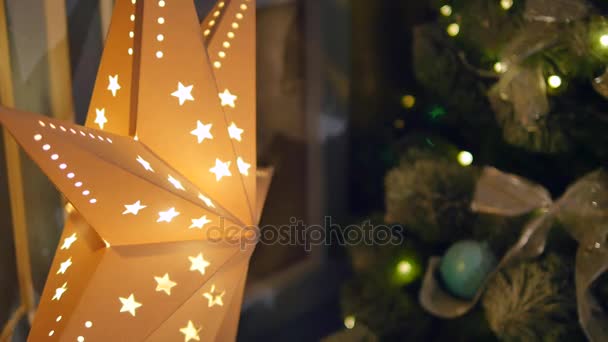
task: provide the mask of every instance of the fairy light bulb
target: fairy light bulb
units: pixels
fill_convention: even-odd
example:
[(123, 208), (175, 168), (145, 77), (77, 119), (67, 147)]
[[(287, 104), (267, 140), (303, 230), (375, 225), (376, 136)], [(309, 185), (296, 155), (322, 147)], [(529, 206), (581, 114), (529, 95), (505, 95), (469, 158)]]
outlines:
[(562, 78), (556, 75), (552, 75), (548, 77), (547, 82), (550, 87), (554, 89), (559, 88), (562, 84)]
[(404, 108), (409, 109), (413, 107), (414, 107), (416, 100), (414, 96), (410, 95), (404, 95), (402, 98), (402, 104)]
[(496, 62), (493, 67), (495, 71), (495, 72), (499, 73), (503, 73), (507, 70), (506, 65), (501, 62)]
[(509, 10), (513, 5), (513, 0), (501, 0), (500, 3), (501, 6), (503, 10)]
[(440, 12), (442, 15), (447, 17), (451, 15), (452, 13), (452, 8), (451, 6), (446, 4), (441, 7), (440, 8)]
[(600, 36), (599, 40), (600, 44), (604, 47), (608, 47), (608, 34), (604, 34)]
[(448, 25), (446, 29), (447, 32), (449, 36), (453, 37), (457, 36), (460, 30), (460, 28), (458, 24), (457, 23), (453, 23), (449, 25)]
[(344, 326), (348, 329), (353, 329), (356, 323), (356, 319), (355, 316), (351, 315), (348, 316), (344, 318)]
[(412, 265), (409, 261), (405, 260), (401, 261), (397, 264), (397, 272), (404, 276), (410, 274), (412, 270)]
[(468, 166), (472, 164), (473, 160), (473, 156), (470, 152), (466, 151), (462, 151), (457, 155), (457, 159), (460, 165), (464, 166)]

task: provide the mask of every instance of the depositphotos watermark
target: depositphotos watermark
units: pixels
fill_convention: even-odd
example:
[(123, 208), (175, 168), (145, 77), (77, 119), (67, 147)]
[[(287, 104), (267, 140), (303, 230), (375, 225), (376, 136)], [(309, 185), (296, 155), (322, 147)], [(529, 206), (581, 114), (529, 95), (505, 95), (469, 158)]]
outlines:
[(246, 226), (247, 227), (228, 225), (222, 217), (219, 225), (209, 226), (205, 229), (206, 240), (213, 243), (239, 244), (242, 250), (257, 243), (268, 245), (303, 246), (306, 251), (311, 251), (315, 246), (328, 245), (338, 245), (342, 246), (357, 245), (377, 245), (381, 246), (392, 245), (401, 245), (404, 240), (401, 226), (376, 225), (368, 221), (358, 224), (343, 226), (332, 222), (332, 217), (326, 216), (322, 225), (307, 225), (301, 220), (291, 217), (288, 224), (280, 225)]

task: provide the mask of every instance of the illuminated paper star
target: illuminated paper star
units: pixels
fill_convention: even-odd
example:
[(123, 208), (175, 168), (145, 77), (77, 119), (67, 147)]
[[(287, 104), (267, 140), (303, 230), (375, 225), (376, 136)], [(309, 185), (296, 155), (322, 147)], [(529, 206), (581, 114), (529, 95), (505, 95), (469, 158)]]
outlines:
[(100, 108), (102, 109), (96, 109), (96, 118), (94, 122), (99, 126), (99, 128), (103, 130), (104, 128), (105, 123), (109, 122), (105, 116), (105, 108)]
[(224, 108), (224, 106), (228, 106), (232, 108), (235, 108), (235, 101), (238, 97), (232, 94), (231, 94), (229, 90), (225, 88), (224, 92), (219, 94), (219, 96), (221, 100), (221, 104)]
[(206, 215), (205, 215), (198, 219), (192, 219), (192, 223), (189, 229), (197, 228), (198, 229), (202, 229), (206, 224), (211, 222), (211, 220), (208, 220)]
[(70, 256), (70, 258), (60, 264), (60, 267), (56, 274), (65, 274), (65, 273), (67, 270), (72, 264), (72, 259)]
[(111, 91), (113, 96), (115, 97), (117, 92), (117, 91), (121, 89), (121, 87), (118, 82), (118, 75), (113, 75), (115, 76), (108, 76), (109, 80), (109, 84), (107, 90)]
[(70, 249), (71, 245), (77, 240), (76, 233), (73, 233), (72, 235), (64, 239), (64, 240), (63, 244), (61, 248), (62, 250), (66, 250)]
[(189, 259), (191, 263), (190, 271), (198, 271), (203, 275), (205, 274), (206, 268), (211, 264), (206, 260), (204, 259), (202, 253), (199, 253), (199, 255), (195, 257), (189, 257)]
[(238, 128), (234, 122), (232, 122), (232, 123), (228, 128), (228, 130), (230, 138), (238, 141), (242, 141), (242, 137), (241, 136), (244, 131), (245, 130)]
[(210, 172), (215, 174), (216, 176), (216, 181), (220, 181), (223, 177), (232, 175), (229, 169), (230, 165), (231, 162), (223, 162), (219, 159), (216, 159), (216, 163), (214, 167), (210, 169)]
[(184, 342), (188, 342), (192, 340), (200, 341), (199, 332), (202, 329), (197, 329), (194, 325), (192, 321), (188, 321), (188, 322), (187, 326), (180, 329), (180, 331), (184, 336)]
[(54, 297), (53, 295), (52, 300), (59, 301), (63, 295), (67, 290), (67, 282), (65, 282), (62, 286), (62, 287), (56, 289), (55, 292)]
[(196, 136), (199, 144), (203, 142), (206, 139), (213, 139), (213, 136), (210, 131), (212, 127), (212, 124), (204, 124), (200, 121), (197, 120), (197, 128), (192, 131), (191, 132), (192, 135)]
[(218, 290), (216, 293), (215, 285), (213, 284), (210, 291), (203, 294), (204, 297), (208, 299), (208, 307), (212, 307), (216, 305), (221, 306), (223, 306), (223, 299), (222, 299), (225, 293), (225, 291), (219, 292)]
[(250, 175), (249, 174), (249, 170), (251, 166), (251, 164), (247, 163), (240, 157), (238, 157), (237, 162), (237, 166), (238, 168), (240, 173), (246, 176)]
[(144, 168), (145, 170), (154, 172), (154, 170), (150, 165), (150, 163), (145, 160), (140, 156), (138, 154), (136, 161), (141, 164)]
[(162, 277), (157, 277), (155, 276), (154, 278), (157, 283), (156, 291), (158, 292), (162, 291), (166, 293), (167, 295), (171, 295), (171, 290), (175, 285), (176, 287), (177, 283), (170, 280), (168, 273), (164, 273), (166, 274)]
[(187, 101), (194, 101), (194, 99), (192, 95), (191, 94), (193, 87), (193, 85), (188, 86), (184, 86), (181, 82), (178, 82), (178, 89), (174, 92), (171, 95), (178, 98), (179, 100), (179, 105), (181, 106)]
[(124, 205), (126, 209), (123, 213), (123, 215), (131, 214), (136, 215), (138, 215), (139, 211), (145, 208), (146, 208), (146, 206), (141, 204), (141, 202), (139, 199), (138, 201), (132, 204), (128, 205)]
[(119, 297), (119, 299), (122, 304), (122, 306), (120, 310), (121, 313), (125, 312), (129, 312), (134, 318), (136, 315), (136, 309), (142, 307), (142, 304), (137, 302), (134, 297), (134, 294), (132, 294), (127, 298), (125, 298)]
[(157, 221), (155, 222), (171, 222), (173, 218), (177, 217), (180, 213), (175, 210), (175, 208), (170, 208), (170, 209), (166, 211), (162, 211), (158, 213), (159, 215), (159, 217)]

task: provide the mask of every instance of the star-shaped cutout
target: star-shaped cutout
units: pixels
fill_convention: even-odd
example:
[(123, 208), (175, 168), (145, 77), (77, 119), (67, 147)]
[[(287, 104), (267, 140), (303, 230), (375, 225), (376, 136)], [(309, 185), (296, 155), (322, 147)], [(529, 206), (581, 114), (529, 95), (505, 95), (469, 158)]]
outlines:
[(72, 264), (72, 259), (70, 256), (70, 258), (60, 264), (60, 267), (56, 274), (65, 274), (65, 273), (67, 270)]
[(125, 298), (119, 297), (120, 302), (122, 303), (122, 308), (121, 306), (120, 312), (129, 312), (132, 316), (136, 317), (136, 309), (140, 308), (143, 304), (136, 302), (135, 297), (134, 299), (134, 294), (132, 294), (127, 298)]
[(104, 125), (108, 122), (107, 118), (105, 116), (105, 108), (101, 108), (101, 109), (96, 108), (96, 117), (94, 123), (98, 124), (98, 125), (102, 130), (104, 129)]
[(194, 99), (192, 95), (191, 94), (193, 87), (193, 85), (188, 86), (184, 86), (181, 82), (178, 82), (178, 89), (174, 92), (171, 95), (178, 98), (179, 100), (179, 105), (181, 106), (187, 101), (194, 101)]
[(145, 170), (154, 172), (154, 170), (150, 165), (150, 163), (145, 160), (140, 156), (138, 154), (136, 161), (140, 163), (144, 168)]
[(225, 88), (224, 92), (219, 94), (219, 96), (221, 100), (221, 106), (228, 106), (232, 108), (235, 108), (235, 101), (238, 97), (232, 94), (231, 94), (229, 90)]
[(155, 276), (154, 278), (157, 283), (156, 292), (164, 291), (167, 295), (171, 295), (171, 290), (175, 285), (176, 287), (177, 283), (170, 280), (168, 273), (164, 273), (166, 274), (162, 277), (157, 277)]
[(212, 128), (212, 124), (203, 124), (201, 121), (197, 120), (197, 128), (190, 132), (193, 135), (197, 137), (198, 141), (199, 144), (203, 142), (206, 139), (213, 139), (213, 135), (211, 134), (210, 129)]
[(53, 295), (52, 300), (57, 301), (59, 301), (64, 293), (67, 291), (67, 282), (63, 284), (62, 287), (56, 289), (55, 292), (54, 297)]
[(235, 123), (233, 121), (230, 126), (229, 125), (228, 130), (230, 138), (238, 141), (242, 141), (242, 139), (241, 135), (243, 134), (244, 130), (237, 127)]
[(171, 222), (173, 218), (174, 218), (180, 214), (179, 212), (175, 211), (175, 208), (170, 208), (169, 210), (162, 212), (164, 211), (159, 212), (159, 217), (157, 221), (158, 222)]
[(249, 169), (251, 166), (251, 164), (247, 163), (240, 157), (238, 157), (237, 160), (237, 166), (241, 174), (247, 176), (249, 175)]
[(168, 175), (168, 180), (176, 189), (181, 190), (185, 190), (185, 189), (179, 181), (170, 175)]
[(122, 214), (125, 215), (129, 214), (138, 215), (138, 212), (142, 209), (146, 208), (146, 206), (141, 204), (141, 202), (139, 199), (138, 201), (132, 204), (128, 205), (124, 205), (126, 209)]
[(59, 249), (64, 250), (68, 250), (75, 241), (77, 240), (76, 233), (73, 233), (72, 235), (64, 239), (64, 241), (62, 247)]
[(216, 176), (216, 181), (220, 181), (223, 177), (232, 175), (229, 169), (231, 161), (226, 162), (222, 162), (220, 159), (216, 159), (216, 163), (214, 167), (210, 169), (210, 172), (215, 174)]
[(200, 193), (199, 192), (198, 198), (202, 200), (208, 207), (215, 208), (215, 206), (210, 199), (204, 195)]
[(213, 284), (210, 291), (206, 293), (203, 294), (204, 297), (208, 299), (208, 307), (211, 307), (216, 305), (221, 306), (223, 306), (223, 297), (225, 293), (225, 291), (219, 292), (218, 290), (216, 293), (215, 285)]
[(199, 271), (203, 276), (205, 273), (206, 269), (210, 264), (209, 262), (204, 259), (202, 253), (199, 253), (199, 255), (195, 257), (189, 257), (189, 259), (191, 263), (190, 271)]
[(205, 215), (198, 219), (191, 219), (192, 223), (189, 229), (194, 229), (194, 228), (198, 229), (202, 229), (206, 224), (211, 222), (211, 220), (208, 220), (206, 215)]
[(113, 75), (115, 76), (108, 76), (109, 80), (109, 84), (107, 89), (112, 92), (112, 94), (115, 98), (117, 91), (121, 89), (121, 87), (118, 82), (118, 75)]
[(188, 342), (192, 340), (200, 341), (199, 332), (202, 329), (197, 329), (194, 325), (192, 321), (188, 321), (188, 323), (186, 327), (180, 329), (180, 333), (184, 334), (184, 342)]

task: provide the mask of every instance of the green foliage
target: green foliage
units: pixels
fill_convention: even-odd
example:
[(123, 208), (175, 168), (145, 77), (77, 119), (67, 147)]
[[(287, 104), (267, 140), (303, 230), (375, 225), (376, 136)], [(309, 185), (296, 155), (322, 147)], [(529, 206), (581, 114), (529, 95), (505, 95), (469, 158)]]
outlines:
[(548, 342), (581, 340), (581, 333), (577, 323), (576, 305), (575, 300), (573, 267), (572, 263), (551, 253), (539, 260), (522, 263), (506, 268), (493, 278), (489, 282), (482, 301), (486, 316), (491, 328), (502, 341), (541, 341)]

